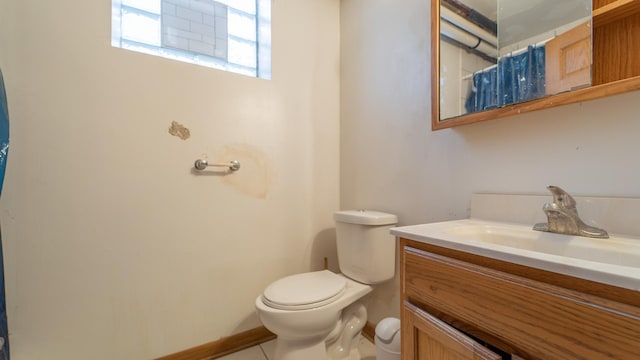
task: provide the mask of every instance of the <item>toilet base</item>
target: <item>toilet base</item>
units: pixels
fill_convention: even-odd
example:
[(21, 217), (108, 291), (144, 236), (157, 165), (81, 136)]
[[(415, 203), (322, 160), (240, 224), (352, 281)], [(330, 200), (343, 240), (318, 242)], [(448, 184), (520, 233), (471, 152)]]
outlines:
[(319, 340), (314, 343), (312, 342), (289, 341), (278, 338), (277, 337), (276, 342), (275, 355), (274, 353), (275, 360), (328, 360), (325, 343), (324, 340)]
[(366, 309), (362, 303), (356, 302), (343, 310), (338, 323), (333, 331), (326, 338), (303, 341), (297, 340), (287, 340), (280, 337), (276, 338), (275, 360), (361, 360), (358, 344), (362, 330), (366, 322), (367, 314)]
[(343, 310), (339, 321), (334, 330), (327, 338), (326, 342), (327, 354), (327, 358), (331, 360), (360, 360), (361, 358), (358, 347), (358, 343), (360, 339), (362, 330), (366, 324), (367, 316), (367, 312), (365, 306), (360, 302), (355, 302), (347, 307)]
[(321, 341), (314, 344), (307, 343), (302, 345), (299, 341), (288, 341), (280, 339), (276, 339), (276, 343), (274, 357), (275, 360), (298, 360), (302, 359), (307, 360), (361, 360), (361, 356), (357, 346), (360, 336), (358, 333), (358, 337), (354, 337), (354, 346), (336, 356), (336, 353), (332, 353), (330, 349), (328, 349), (325, 341)]

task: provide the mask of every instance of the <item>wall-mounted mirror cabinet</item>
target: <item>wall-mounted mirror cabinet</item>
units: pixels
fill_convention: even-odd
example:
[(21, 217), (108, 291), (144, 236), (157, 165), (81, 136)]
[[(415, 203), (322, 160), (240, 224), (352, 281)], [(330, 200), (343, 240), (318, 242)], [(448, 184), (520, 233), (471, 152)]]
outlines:
[(499, 0), (432, 0), (432, 126), (434, 130), (503, 117), (530, 111), (583, 101), (640, 89), (640, 0)]

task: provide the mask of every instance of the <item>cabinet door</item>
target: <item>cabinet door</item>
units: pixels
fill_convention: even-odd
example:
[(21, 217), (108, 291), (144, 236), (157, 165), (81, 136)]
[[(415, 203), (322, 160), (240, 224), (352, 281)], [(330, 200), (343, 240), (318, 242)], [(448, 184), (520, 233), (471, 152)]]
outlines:
[(500, 356), (494, 353), (452, 327), (408, 302), (403, 305), (402, 334), (402, 360), (501, 360)]
[(591, 84), (591, 30), (590, 23), (584, 23), (565, 33), (558, 36), (546, 43), (546, 93), (551, 95), (581, 87), (588, 86)]

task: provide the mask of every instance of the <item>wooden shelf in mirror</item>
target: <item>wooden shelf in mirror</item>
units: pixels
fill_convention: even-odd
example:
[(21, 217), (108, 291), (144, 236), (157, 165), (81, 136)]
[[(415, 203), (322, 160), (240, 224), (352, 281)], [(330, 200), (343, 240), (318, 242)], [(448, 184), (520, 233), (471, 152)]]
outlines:
[[(438, 105), (439, 101), (439, 83), (434, 79), (439, 79), (439, 55), (438, 37), (440, 30), (435, 17), (432, 20), (432, 105), (433, 109), (432, 120), (432, 129), (437, 130), (501, 118), (544, 109), (602, 98), (633, 91), (640, 90), (640, 57), (638, 53), (640, 46), (640, 0), (593, 0), (593, 45), (592, 86), (558, 94), (539, 99), (490, 110), (465, 115), (440, 121)], [(432, 1), (432, 13), (438, 10), (437, 1)]]
[[(623, 79), (640, 76), (640, 56), (638, 56), (640, 49), (640, 11), (636, 11), (609, 23), (603, 23), (593, 29), (593, 47), (592, 84), (599, 85)], [(636, 0), (633, 4), (640, 4), (640, 0)]]
[(596, 28), (622, 19), (636, 14), (640, 13), (640, 1), (636, 0), (617, 0), (598, 7), (598, 1), (594, 1), (594, 8), (592, 16), (593, 18), (593, 26)]

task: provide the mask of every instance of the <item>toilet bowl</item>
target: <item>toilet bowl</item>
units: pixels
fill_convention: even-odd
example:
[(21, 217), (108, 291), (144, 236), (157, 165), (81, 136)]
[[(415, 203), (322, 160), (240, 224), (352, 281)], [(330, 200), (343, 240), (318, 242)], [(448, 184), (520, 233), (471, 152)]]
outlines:
[(256, 310), (263, 325), (277, 336), (276, 343), (275, 360), (334, 360), (343, 359), (356, 360), (361, 359), (357, 350), (357, 343), (362, 329), (366, 323), (366, 310), (359, 300), (371, 291), (373, 285), (393, 278), (395, 270), (395, 238), (389, 234), (390, 227), (398, 222), (396, 216), (380, 212), (359, 210), (335, 212), (339, 265), (343, 273), (339, 274), (326, 270), (305, 273), (288, 276), (271, 283), (255, 301)]

